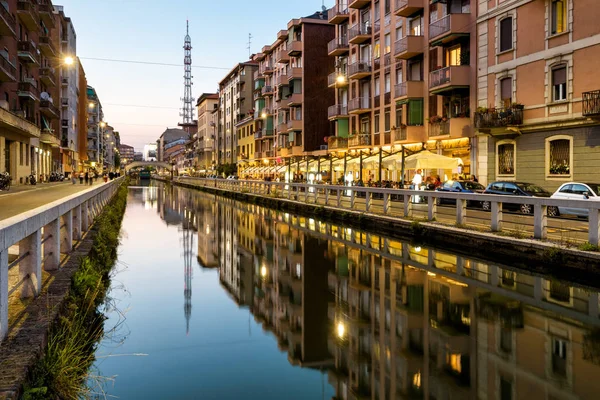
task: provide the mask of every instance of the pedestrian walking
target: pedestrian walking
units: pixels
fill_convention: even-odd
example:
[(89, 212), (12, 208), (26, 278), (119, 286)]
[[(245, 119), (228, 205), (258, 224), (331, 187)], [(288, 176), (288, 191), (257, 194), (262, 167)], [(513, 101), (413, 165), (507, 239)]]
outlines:
[(79, 177), (80, 184), (83, 184), (84, 178), (84, 172), (82, 172), (84, 171), (80, 172)]

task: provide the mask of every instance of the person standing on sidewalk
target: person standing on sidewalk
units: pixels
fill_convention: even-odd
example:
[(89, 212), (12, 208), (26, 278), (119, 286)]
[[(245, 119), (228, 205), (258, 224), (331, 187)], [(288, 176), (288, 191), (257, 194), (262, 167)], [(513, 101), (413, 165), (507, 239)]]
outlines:
[(90, 172), (86, 171), (84, 176), (85, 180), (85, 183), (87, 186), (89, 178), (89, 173)]
[(93, 183), (95, 175), (94, 172), (90, 172), (89, 181), (89, 182), (90, 187)]
[(82, 172), (84, 171), (80, 172), (79, 177), (80, 184), (83, 184), (84, 178), (84, 172)]

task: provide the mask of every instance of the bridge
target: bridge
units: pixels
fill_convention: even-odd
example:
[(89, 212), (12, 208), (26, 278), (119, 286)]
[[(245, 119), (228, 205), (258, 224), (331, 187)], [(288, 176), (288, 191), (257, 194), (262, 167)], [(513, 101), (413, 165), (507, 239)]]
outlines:
[(170, 171), (174, 168), (171, 164), (165, 162), (153, 161), (136, 161), (134, 162), (129, 164), (125, 166), (125, 172), (128, 173), (131, 169), (149, 166), (152, 166), (158, 168), (164, 168)]

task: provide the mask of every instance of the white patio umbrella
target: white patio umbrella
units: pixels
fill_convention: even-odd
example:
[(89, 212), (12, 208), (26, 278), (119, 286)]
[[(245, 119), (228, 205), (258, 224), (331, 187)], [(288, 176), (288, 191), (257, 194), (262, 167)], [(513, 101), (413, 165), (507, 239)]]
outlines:
[(405, 169), (457, 169), (459, 164), (457, 159), (435, 154), (425, 150), (405, 158)]

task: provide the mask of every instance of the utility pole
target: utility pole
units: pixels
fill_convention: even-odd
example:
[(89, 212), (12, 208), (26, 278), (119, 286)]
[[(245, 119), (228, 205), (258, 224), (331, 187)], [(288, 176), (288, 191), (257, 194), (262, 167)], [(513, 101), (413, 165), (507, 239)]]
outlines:
[(248, 47), (247, 47), (249, 55), (249, 59), (251, 56), (251, 45), (252, 35), (250, 32), (248, 35)]

